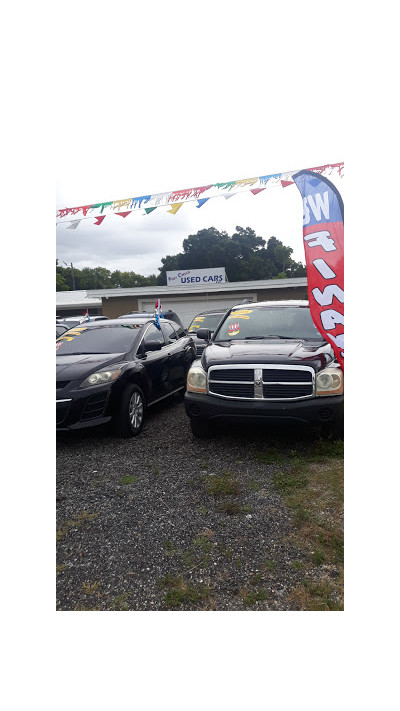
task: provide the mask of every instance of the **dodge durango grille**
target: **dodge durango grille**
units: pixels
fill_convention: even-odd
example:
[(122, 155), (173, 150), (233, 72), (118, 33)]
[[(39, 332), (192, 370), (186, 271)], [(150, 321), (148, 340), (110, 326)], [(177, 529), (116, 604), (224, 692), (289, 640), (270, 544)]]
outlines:
[(314, 397), (314, 385), (315, 377), (312, 366), (290, 365), (278, 366), (274, 364), (270, 366), (254, 364), (242, 366), (211, 366), (208, 373), (208, 390), (209, 394), (224, 398), (252, 400), (296, 400)]

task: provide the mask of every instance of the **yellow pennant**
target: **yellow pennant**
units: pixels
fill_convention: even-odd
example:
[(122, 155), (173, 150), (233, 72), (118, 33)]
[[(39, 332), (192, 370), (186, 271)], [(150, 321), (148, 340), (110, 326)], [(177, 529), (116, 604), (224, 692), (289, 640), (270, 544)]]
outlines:
[(173, 205), (172, 206), (170, 210), (168, 210), (169, 213), (176, 214), (176, 212), (180, 209), (183, 204), (183, 202), (179, 202), (181, 203), (176, 203)]

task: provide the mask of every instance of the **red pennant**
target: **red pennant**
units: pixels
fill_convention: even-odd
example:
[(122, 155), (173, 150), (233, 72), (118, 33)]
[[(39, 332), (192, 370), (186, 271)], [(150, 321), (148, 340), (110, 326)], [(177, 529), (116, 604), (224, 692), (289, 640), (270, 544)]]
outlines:
[(126, 212), (118, 212), (114, 214), (119, 215), (121, 215), (119, 216), (125, 217), (131, 213), (133, 211), (128, 211)]
[(282, 187), (286, 187), (293, 184), (295, 183), (293, 181), (289, 181), (281, 180), (281, 183)]
[(94, 224), (96, 225), (100, 225), (104, 219), (105, 219), (106, 215), (102, 216), (99, 216), (95, 218), (96, 220)]
[(264, 190), (266, 189), (264, 188), (259, 188), (257, 189), (251, 189), (253, 190), (249, 191), (255, 195), (259, 193)]

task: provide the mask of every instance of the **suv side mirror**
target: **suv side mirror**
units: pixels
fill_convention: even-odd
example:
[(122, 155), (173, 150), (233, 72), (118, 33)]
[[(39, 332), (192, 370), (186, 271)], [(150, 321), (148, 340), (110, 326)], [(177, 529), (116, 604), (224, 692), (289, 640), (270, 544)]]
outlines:
[(211, 333), (210, 329), (204, 328), (199, 328), (195, 335), (200, 339), (210, 341), (212, 333)]

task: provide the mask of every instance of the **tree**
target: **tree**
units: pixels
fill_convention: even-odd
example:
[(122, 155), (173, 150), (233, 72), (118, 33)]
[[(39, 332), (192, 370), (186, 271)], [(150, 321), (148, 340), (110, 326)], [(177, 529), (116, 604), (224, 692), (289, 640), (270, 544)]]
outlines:
[(166, 272), (187, 269), (198, 269), (210, 267), (225, 267), (227, 276), (230, 281), (247, 281), (274, 278), (281, 274), (288, 276), (302, 276), (301, 271), (306, 269), (301, 263), (294, 262), (291, 257), (293, 250), (285, 245), (275, 237), (270, 237), (267, 243), (262, 237), (257, 236), (254, 230), (249, 227), (243, 228), (237, 225), (235, 233), (231, 237), (225, 232), (220, 232), (214, 227), (200, 230), (196, 235), (189, 235), (183, 242), (183, 252), (163, 258), (158, 281), (160, 285), (166, 284)]

